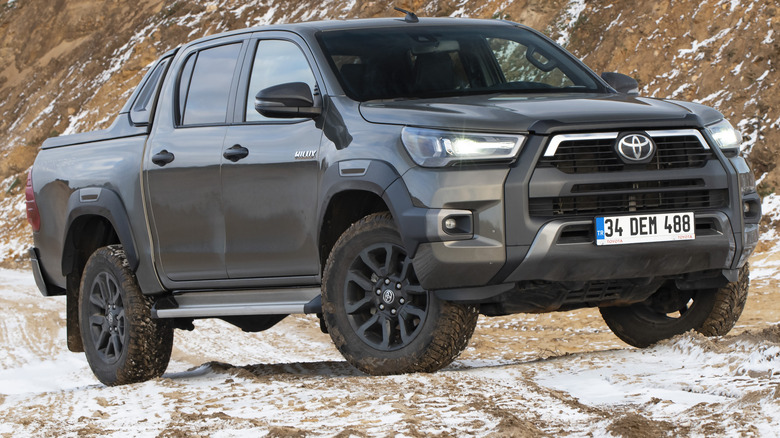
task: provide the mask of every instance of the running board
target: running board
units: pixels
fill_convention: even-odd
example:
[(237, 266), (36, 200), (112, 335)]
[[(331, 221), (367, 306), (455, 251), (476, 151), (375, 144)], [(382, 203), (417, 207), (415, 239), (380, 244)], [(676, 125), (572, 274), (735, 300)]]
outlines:
[(220, 291), (180, 292), (158, 301), (152, 309), (152, 318), (199, 318), (256, 315), (283, 315), (321, 312), (321, 291), (319, 287), (310, 288), (292, 288), (261, 290)]

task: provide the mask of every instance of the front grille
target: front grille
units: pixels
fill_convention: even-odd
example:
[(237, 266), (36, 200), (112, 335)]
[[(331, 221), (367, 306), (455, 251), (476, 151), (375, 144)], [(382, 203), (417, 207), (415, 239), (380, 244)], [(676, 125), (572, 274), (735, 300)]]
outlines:
[(538, 162), (538, 167), (554, 167), (563, 172), (570, 174), (576, 174), (602, 172), (614, 172), (624, 170), (654, 170), (703, 167), (713, 155), (709, 149), (705, 149), (697, 136), (693, 134), (679, 135), (665, 135), (652, 136), (657, 147), (657, 151), (652, 160), (647, 164), (627, 165), (621, 161), (615, 149), (617, 138), (592, 138), (560, 141), (553, 156), (545, 156)]
[(703, 179), (684, 179), (680, 180), (664, 180), (652, 181), (630, 182), (618, 182), (579, 184), (574, 184), (570, 192), (575, 193), (603, 192), (612, 191), (640, 190), (659, 189), (676, 189), (687, 188), (704, 187), (705, 183)]
[(639, 212), (690, 211), (726, 207), (728, 198), (727, 190), (678, 190), (674, 191), (594, 195), (539, 198), (530, 198), (529, 203), (529, 212), (531, 216), (540, 217), (583, 216), (606, 215)]

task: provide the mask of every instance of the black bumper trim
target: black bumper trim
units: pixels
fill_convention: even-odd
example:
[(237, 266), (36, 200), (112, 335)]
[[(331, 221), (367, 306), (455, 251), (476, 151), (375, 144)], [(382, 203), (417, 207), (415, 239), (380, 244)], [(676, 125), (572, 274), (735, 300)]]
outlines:
[[(518, 282), (528, 280), (561, 281), (582, 281), (661, 277), (715, 269), (728, 269), (734, 260), (736, 246), (735, 237), (731, 232), (731, 223), (724, 213), (697, 214), (697, 221), (707, 219), (712, 221), (713, 229), (705, 234), (697, 234), (695, 240), (672, 242), (646, 243), (624, 245), (598, 246), (594, 242), (562, 243), (561, 234), (565, 227), (580, 222), (563, 220), (549, 222), (541, 229), (525, 258), (503, 282)], [(590, 221), (582, 221), (585, 226), (592, 226)]]
[(39, 262), (39, 257), (37, 249), (33, 247), (28, 249), (28, 253), (30, 260), (32, 270), (35, 280), (37, 286), (42, 295), (46, 297), (50, 296), (65, 295), (65, 290), (59, 287), (47, 283)]

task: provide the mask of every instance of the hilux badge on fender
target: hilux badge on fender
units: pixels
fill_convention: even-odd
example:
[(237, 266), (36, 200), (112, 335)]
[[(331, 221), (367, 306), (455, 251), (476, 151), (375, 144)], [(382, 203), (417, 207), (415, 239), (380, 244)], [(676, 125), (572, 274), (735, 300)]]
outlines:
[(295, 160), (312, 159), (316, 157), (316, 150), (297, 150), (299, 151), (295, 151), (294, 156)]
[(622, 160), (628, 164), (635, 163), (639, 163), (649, 160), (655, 153), (656, 146), (653, 141), (647, 136), (640, 134), (630, 134), (623, 137), (618, 141), (617, 150)]

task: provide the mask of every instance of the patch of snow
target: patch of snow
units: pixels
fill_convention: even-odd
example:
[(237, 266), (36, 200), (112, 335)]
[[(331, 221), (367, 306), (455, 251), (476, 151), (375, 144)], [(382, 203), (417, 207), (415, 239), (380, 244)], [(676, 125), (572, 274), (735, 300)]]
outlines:
[(764, 196), (762, 200), (762, 214), (764, 218), (769, 218), (773, 222), (780, 221), (780, 195), (775, 193), (771, 193), (771, 194)]
[(266, 13), (256, 19), (254, 23), (255, 26), (267, 25), (275, 21), (274, 17), (277, 11), (276, 7), (272, 6), (269, 6)]
[(678, 51), (678, 55), (681, 56), (692, 54), (698, 52), (700, 49), (708, 46), (712, 43), (726, 36), (731, 30), (730, 28), (723, 29), (715, 35), (709, 38), (702, 41), (703, 42), (693, 41), (690, 49), (681, 49)]
[(565, 23), (558, 23), (562, 24), (560, 31), (560, 35), (556, 41), (560, 45), (565, 47), (568, 43), (570, 38), (570, 33), (579, 19), (580, 15), (586, 7), (585, 0), (570, 0), (568, 6), (561, 16)]
[[(737, 128), (743, 135), (743, 141), (740, 147), (741, 151), (747, 154), (749, 154), (752, 149), (760, 138), (761, 134), (759, 127), (761, 121), (757, 118), (746, 118), (737, 123)], [(749, 105), (752, 101), (748, 101), (745, 106)]]
[(762, 40), (762, 44), (770, 44), (775, 41), (774, 40), (773, 37), (774, 31), (773, 29), (769, 29), (767, 34), (763, 41)]
[[(754, 426), (773, 437), (780, 421), (780, 407), (775, 400), (777, 389), (771, 389), (780, 382), (776, 374), (780, 366), (780, 346), (772, 343), (758, 345), (750, 341), (732, 341), (726, 351), (711, 347), (711, 341), (698, 335), (687, 334), (645, 350), (603, 352), (596, 356), (566, 358), (566, 365), (553, 367), (549, 364), (541, 365), (534, 378), (538, 383), (570, 394), (582, 403), (605, 408), (620, 406), (641, 406), (645, 414), (652, 413), (653, 418), (663, 420), (687, 419), (688, 411), (694, 411), (697, 406), (706, 406), (713, 418), (729, 418), (732, 412), (748, 409), (765, 414), (755, 418)], [(739, 431), (735, 429), (727, 430), (727, 436)], [(740, 403), (749, 397), (753, 402)]]
[(714, 99), (718, 97), (726, 91), (724, 90), (720, 90), (703, 98), (699, 99), (694, 99), (694, 102), (703, 104), (704, 103)]
[(670, 98), (672, 98), (683, 92), (686, 89), (692, 87), (692, 84), (688, 83), (687, 83), (680, 86), (669, 95)]
[(604, 31), (604, 32), (608, 31), (613, 27), (616, 25), (621, 24), (620, 19), (622, 17), (622, 13), (623, 12), (619, 13), (617, 17), (611, 22), (610, 23)]

